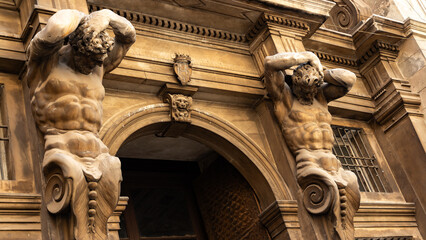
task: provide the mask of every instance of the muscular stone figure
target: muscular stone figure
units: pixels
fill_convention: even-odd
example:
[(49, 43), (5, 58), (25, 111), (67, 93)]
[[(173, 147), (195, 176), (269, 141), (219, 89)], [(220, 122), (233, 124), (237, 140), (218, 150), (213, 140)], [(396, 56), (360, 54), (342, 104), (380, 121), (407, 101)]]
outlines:
[[(114, 210), (119, 198), (121, 177), (120, 160), (108, 154), (108, 149), (99, 138), (98, 133), (101, 125), (102, 111), (102, 102), (105, 92), (102, 82), (104, 74), (117, 67), (130, 47), (135, 41), (135, 30), (130, 22), (108, 10), (103, 10), (87, 15), (75, 10), (61, 10), (52, 16), (45, 27), (31, 41), (28, 51), (29, 56), (27, 80), (30, 88), (32, 109), (37, 124), (45, 138), (45, 153), (42, 166), (46, 182), (44, 197), (45, 204), (50, 214), (50, 230), (50, 239), (107, 239), (107, 221)], [(105, 29), (111, 26), (116, 38), (110, 37)]]
[[(304, 203), (307, 210), (316, 216), (329, 214), (331, 223), (328, 227), (331, 231), (326, 230), (327, 234), (326, 239), (353, 239), (353, 216), (359, 206), (360, 197), (357, 179), (354, 173), (343, 169), (340, 162), (332, 152), (333, 142), (333, 132), (330, 125), (332, 117), (327, 108), (327, 103), (344, 95), (350, 90), (356, 79), (355, 73), (342, 69), (334, 69), (323, 71), (321, 64), (316, 55), (310, 52), (303, 52), (299, 53), (281, 53), (265, 58), (265, 84), (275, 107), (275, 114), (279, 122), (285, 139), (296, 160), (297, 174), (297, 181), (304, 191)], [(298, 65), (291, 76), (285, 75), (285, 70)], [(327, 223), (323, 225), (327, 228)]]

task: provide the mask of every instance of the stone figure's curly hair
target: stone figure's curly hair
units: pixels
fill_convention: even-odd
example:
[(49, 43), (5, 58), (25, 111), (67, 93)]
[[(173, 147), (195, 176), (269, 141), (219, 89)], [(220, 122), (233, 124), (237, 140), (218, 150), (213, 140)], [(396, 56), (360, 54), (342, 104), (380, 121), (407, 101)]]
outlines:
[(314, 75), (317, 77), (318, 81), (316, 84), (318, 87), (322, 85), (323, 83), (323, 78), (313, 66), (308, 63), (307, 63), (299, 65), (293, 72), (292, 79), (293, 83), (302, 83), (304, 79), (304, 76)]
[(75, 51), (77, 51), (84, 55), (88, 56), (94, 54), (104, 54), (111, 51), (113, 47), (114, 43), (114, 39), (110, 37), (106, 31), (102, 31), (96, 36), (92, 37), (92, 33), (89, 32), (87, 17), (82, 20), (82, 21), (78, 27), (74, 32), (69, 35), (69, 43)]
[[(301, 64), (295, 69), (291, 78), (291, 87), (294, 94), (299, 101), (303, 104), (308, 105), (312, 105), (314, 99), (318, 92), (318, 88), (323, 84), (323, 78), (314, 67), (307, 63), (308, 64)], [(313, 75), (318, 79), (315, 85), (308, 85), (305, 77), (310, 77)]]

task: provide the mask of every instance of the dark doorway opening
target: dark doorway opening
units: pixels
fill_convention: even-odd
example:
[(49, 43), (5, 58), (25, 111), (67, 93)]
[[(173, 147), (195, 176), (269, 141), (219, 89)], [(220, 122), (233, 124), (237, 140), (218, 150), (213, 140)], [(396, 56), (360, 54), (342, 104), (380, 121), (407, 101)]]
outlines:
[(200, 143), (184, 137), (173, 138), (163, 137), (157, 137), (153, 134), (131, 136), (122, 146), (117, 154), (122, 162), (123, 179), (121, 196), (129, 196), (128, 206), (121, 217), (121, 224), (120, 239), (139, 240), (187, 240), (192, 239), (203, 240), (207, 239), (216, 240), (234, 240), (249, 239), (266, 240), (270, 239), (266, 230), (260, 222), (258, 217), (260, 210), (257, 198), (252, 188), (244, 178), (227, 160), (210, 148)]

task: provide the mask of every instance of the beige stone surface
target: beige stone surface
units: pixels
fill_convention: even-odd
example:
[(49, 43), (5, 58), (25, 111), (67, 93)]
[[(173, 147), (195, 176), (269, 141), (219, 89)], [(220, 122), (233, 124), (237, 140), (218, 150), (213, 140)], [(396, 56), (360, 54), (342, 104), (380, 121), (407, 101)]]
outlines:
[[(36, 129), (30, 110), (30, 90), (26, 87), (25, 70), (26, 52), (31, 38), (45, 26), (50, 16), (60, 9), (73, 8), (86, 13), (96, 11), (98, 7), (110, 7), (120, 15), (128, 19), (136, 27), (137, 41), (120, 65), (103, 79), (105, 97), (102, 103), (103, 113), (99, 137), (104, 140), (113, 154), (128, 150), (129, 158), (144, 155), (136, 147), (148, 140), (154, 150), (162, 151), (163, 155), (150, 152), (146, 155), (179, 160), (186, 156), (193, 161), (206, 152), (214, 151), (225, 157), (248, 181), (258, 198), (261, 220), (273, 239), (322, 239), (321, 232), (314, 226), (318, 221), (304, 209), (302, 190), (296, 180), (296, 162), (289, 148), (290, 142), (285, 139), (276, 120), (273, 105), (263, 86), (264, 57), (282, 51), (294, 52), (313, 51), (327, 69), (342, 68), (356, 73), (357, 81), (347, 95), (329, 104), (328, 108), (333, 117), (332, 124), (363, 129), (392, 193), (361, 192), (361, 206), (355, 218), (355, 237), (411, 236), (422, 240), (425, 236), (426, 212), (424, 206), (424, 186), (419, 184), (424, 177), (425, 121), (426, 92), (425, 83), (426, 34), (424, 24), (413, 21), (404, 21), (407, 16), (416, 17), (421, 11), (418, 0), (382, 0), (330, 1), (268, 0), (256, 1), (190, 0), (105, 1), (91, 0), (25, 0), (19, 1), (5, 0), (0, 2), (0, 81), (4, 86), (3, 96), (7, 114), (10, 137), (9, 180), (0, 180), (0, 239), (48, 239), (48, 211), (41, 205), (43, 144), (42, 136)], [(181, 85), (173, 70), (175, 53), (189, 55), (193, 63), (191, 80), (187, 85), (198, 89), (193, 95), (191, 123), (179, 137), (168, 142), (159, 141), (153, 133), (162, 132), (170, 122), (170, 107), (158, 94), (165, 84)], [(336, 12), (330, 12), (337, 2), (344, 5), (368, 4), (372, 13), (381, 16), (361, 16), (361, 20), (353, 31), (339, 32), (327, 27)], [(112, 238), (118, 239), (119, 217), (127, 203), (122, 198), (108, 223)], [(182, 139), (183, 148), (195, 142), (200, 146), (180, 152), (181, 145), (164, 149), (161, 144), (171, 144)], [(410, 3), (416, 7), (406, 10), (399, 2)]]

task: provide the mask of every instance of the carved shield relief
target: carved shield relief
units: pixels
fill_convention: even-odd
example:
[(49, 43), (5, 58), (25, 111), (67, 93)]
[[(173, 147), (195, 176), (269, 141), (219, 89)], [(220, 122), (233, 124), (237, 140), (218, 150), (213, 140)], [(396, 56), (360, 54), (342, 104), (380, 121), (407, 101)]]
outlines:
[(182, 85), (186, 85), (191, 79), (192, 69), (191, 59), (188, 55), (184, 55), (176, 54), (176, 56), (174, 59), (174, 71), (178, 79), (181, 83)]

